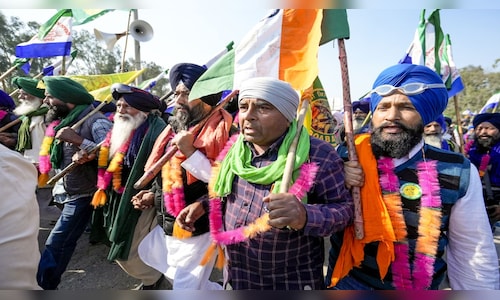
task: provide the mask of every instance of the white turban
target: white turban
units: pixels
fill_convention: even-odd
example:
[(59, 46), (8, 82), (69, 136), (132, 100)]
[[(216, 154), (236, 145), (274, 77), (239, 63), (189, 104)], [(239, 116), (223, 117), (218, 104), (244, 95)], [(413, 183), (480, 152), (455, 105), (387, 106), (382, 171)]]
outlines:
[(255, 98), (264, 100), (270, 103), (278, 109), (290, 123), (295, 120), (299, 103), (299, 95), (291, 86), (288, 82), (287, 82), (270, 77), (258, 77), (246, 80), (242, 82), (239, 93), (239, 101), (245, 98)]

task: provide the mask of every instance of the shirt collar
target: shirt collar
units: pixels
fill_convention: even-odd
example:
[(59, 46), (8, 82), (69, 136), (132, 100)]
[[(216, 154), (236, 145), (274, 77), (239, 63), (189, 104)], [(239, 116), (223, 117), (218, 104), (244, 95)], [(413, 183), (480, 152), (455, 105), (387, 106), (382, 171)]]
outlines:
[(393, 159), (394, 165), (396, 167), (406, 162), (417, 154), (421, 150), (424, 145), (424, 140), (422, 139), (421, 141), (410, 150), (408, 154), (400, 158), (395, 158)]

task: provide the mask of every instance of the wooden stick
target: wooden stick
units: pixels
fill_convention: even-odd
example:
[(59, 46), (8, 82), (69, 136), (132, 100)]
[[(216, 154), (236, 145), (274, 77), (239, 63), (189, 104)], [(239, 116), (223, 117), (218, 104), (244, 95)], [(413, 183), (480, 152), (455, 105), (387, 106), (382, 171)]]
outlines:
[(302, 127), (309, 103), (309, 99), (303, 99), (300, 111), (299, 112), (297, 120), (297, 131), (292, 142), (288, 151), (287, 157), (281, 184), (280, 189), (280, 193), (287, 193), (291, 183), (294, 166), (296, 151), (298, 143), (301, 133)]
[[(339, 59), (341, 64), (341, 68), (343, 91), (344, 120), (345, 130), (345, 137), (348, 150), (348, 159), (352, 161), (357, 161), (358, 159), (354, 143), (354, 139), (352, 119), (352, 107), (350, 93), (350, 89), (346, 53), (345, 48), (344, 39), (338, 39), (339, 51)], [(355, 237), (358, 239), (362, 239), (364, 235), (362, 212), (360, 192), (360, 187), (352, 187), (351, 192), (354, 204), (354, 225)]]
[[(81, 165), (74, 161), (54, 176), (49, 180), (48, 180), (46, 185), (52, 185), (56, 183), (57, 181), (63, 177), (68, 173), (69, 173), (79, 165)], [(87, 153), (89, 154), (93, 153), (96, 151), (101, 147), (104, 141), (102, 141), (99, 143), (93, 148)]]
[(460, 153), (465, 154), (464, 144), (463, 135), (463, 130), (462, 130), (460, 114), (458, 103), (458, 98), (455, 94), (453, 97), (454, 101), (455, 111), (457, 122), (457, 129), (459, 133), (459, 139), (458, 143), (459, 145)]
[(98, 112), (102, 107), (106, 105), (107, 102), (103, 101), (102, 102), (101, 101), (97, 107), (96, 107), (81, 119), (70, 127), (74, 130), (78, 128), (80, 126), (91, 116)]
[[(179, 149), (173, 144), (163, 155), (158, 161), (153, 164), (149, 170), (146, 170), (142, 177), (134, 183), (134, 188), (138, 190), (141, 189), (148, 184), (151, 180), (155, 178), (160, 171), (163, 166), (175, 153)], [(211, 113), (204, 118), (197, 124), (190, 129), (193, 134), (197, 134), (203, 127), (208, 120), (214, 113), (220, 109), (223, 109), (224, 105), (235, 95), (240, 91), (234, 90), (221, 101), (211, 112)]]
[(12, 121), (0, 128), (0, 133), (5, 131), (10, 128), (14, 126), (22, 121), (22, 120), (20, 117)]

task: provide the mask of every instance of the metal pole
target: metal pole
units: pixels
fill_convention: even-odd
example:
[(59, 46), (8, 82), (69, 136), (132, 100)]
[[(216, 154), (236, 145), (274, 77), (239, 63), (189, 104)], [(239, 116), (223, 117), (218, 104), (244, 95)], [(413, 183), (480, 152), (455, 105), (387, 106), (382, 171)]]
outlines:
[[(140, 42), (136, 40), (135, 40), (134, 44), (135, 52), (135, 68), (137, 71), (142, 69), (141, 64), (140, 46)], [(142, 75), (139, 75), (135, 80), (135, 84), (137, 87), (141, 81), (142, 83)], [(134, 19), (134, 21), (138, 20), (138, 9), (133, 9)]]

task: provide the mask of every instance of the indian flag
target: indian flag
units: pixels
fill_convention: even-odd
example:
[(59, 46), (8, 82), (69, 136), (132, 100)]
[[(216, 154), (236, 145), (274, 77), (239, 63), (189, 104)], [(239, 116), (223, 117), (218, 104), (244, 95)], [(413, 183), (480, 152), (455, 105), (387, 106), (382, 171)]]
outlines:
[[(277, 9), (272, 11), (263, 19), (245, 36), (237, 47), (226, 54), (213, 64), (195, 83), (190, 94), (190, 99), (195, 99), (221, 91), (238, 89), (242, 81), (254, 77), (273, 77), (289, 82), (295, 90), (304, 90), (311, 86), (318, 74), (318, 52), (320, 43), (329, 42), (322, 35), (322, 28), (329, 28), (323, 23), (324, 9)], [(340, 21), (347, 25), (347, 19), (344, 11), (345, 18)], [(339, 26), (347, 30), (348, 37), (348, 26)]]

